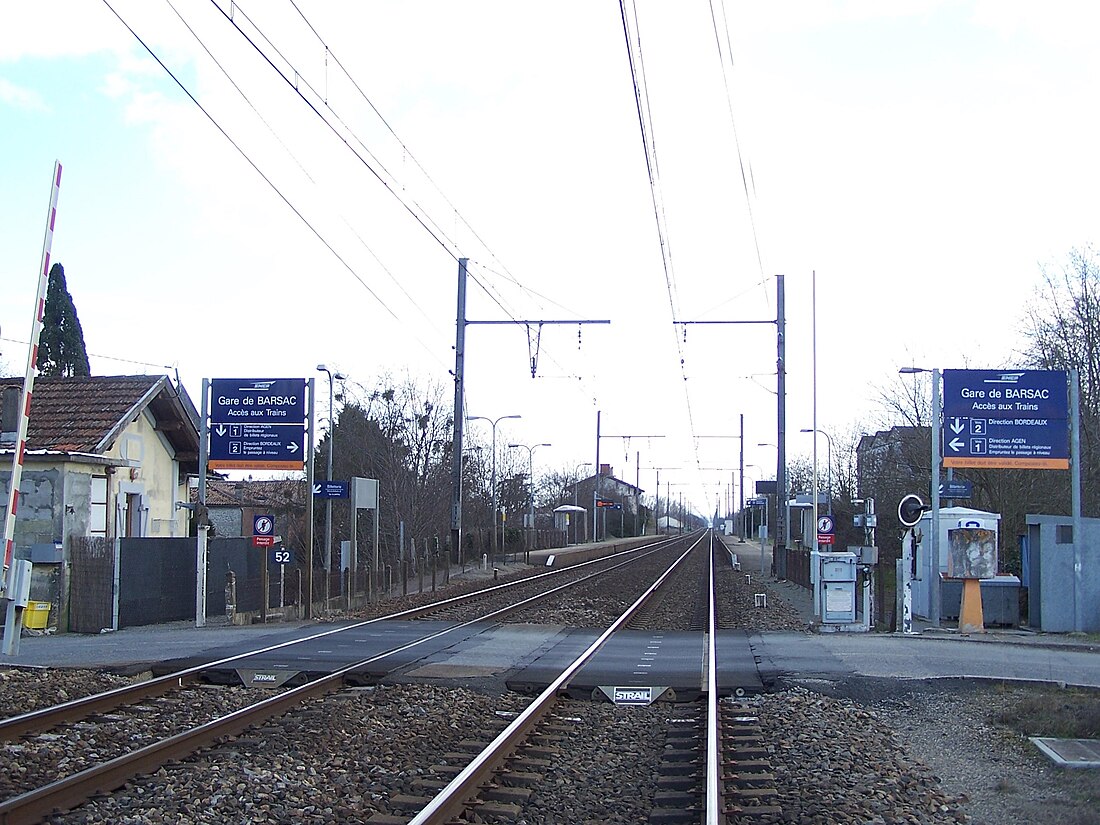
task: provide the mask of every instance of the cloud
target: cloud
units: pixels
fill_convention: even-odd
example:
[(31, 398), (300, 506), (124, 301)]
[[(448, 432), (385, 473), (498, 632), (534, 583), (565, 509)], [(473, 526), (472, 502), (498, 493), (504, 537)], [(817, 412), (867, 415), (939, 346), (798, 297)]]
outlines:
[(0, 104), (30, 111), (48, 111), (48, 107), (37, 92), (18, 86), (0, 76)]

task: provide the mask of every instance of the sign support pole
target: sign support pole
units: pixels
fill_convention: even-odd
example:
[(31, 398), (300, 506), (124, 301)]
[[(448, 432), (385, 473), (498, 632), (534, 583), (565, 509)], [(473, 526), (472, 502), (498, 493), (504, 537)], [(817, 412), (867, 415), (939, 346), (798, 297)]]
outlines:
[(1080, 386), (1078, 370), (1069, 370), (1071, 462), (1071, 504), (1073, 539), (1074, 601), (1074, 629), (1078, 632), (1084, 631), (1083, 574), (1081, 549), (1084, 541), (1082, 518), (1080, 424)]
[(311, 377), (308, 381), (309, 411), (305, 424), (307, 434), (306, 475), (306, 518), (307, 532), (305, 618), (309, 619), (313, 618), (313, 571), (314, 549), (314, 498), (312, 494), (314, 478), (315, 412), (315, 378)]
[(929, 562), (929, 619), (933, 627), (940, 628), (940, 592), (939, 569), (940, 547), (940, 482), (942, 461), (940, 439), (942, 428), (941, 374), (939, 368), (932, 368), (932, 379), (933, 419), (931, 423), (931, 459), (932, 463), (931, 516), (931, 532)]

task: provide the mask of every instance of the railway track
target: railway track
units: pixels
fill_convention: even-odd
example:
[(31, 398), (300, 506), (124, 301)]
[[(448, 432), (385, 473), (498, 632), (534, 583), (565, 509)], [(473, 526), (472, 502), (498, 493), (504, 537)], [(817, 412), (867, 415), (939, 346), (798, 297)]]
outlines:
[[(646, 802), (651, 823), (727, 822), (734, 816), (768, 817), (781, 813), (759, 728), (745, 710), (719, 702), (716, 672), (717, 605), (714, 586), (715, 546), (712, 534), (695, 543), (583, 652), (490, 743), (466, 763), (443, 788), (410, 819), (385, 813), (367, 820), (374, 825), (445, 825), (452, 822), (574, 821), (545, 816), (546, 806), (563, 807), (560, 799), (550, 804), (544, 792), (537, 806), (538, 790), (555, 774), (591, 754), (594, 747), (577, 744), (578, 730), (561, 724), (571, 716), (564, 694), (576, 673), (615, 634), (656, 601), (667, 597), (664, 587), (674, 577), (698, 578), (701, 568), (707, 576), (707, 702), (694, 714), (684, 715), (682, 710), (667, 724), (666, 741)], [(594, 751), (606, 755), (629, 749), (636, 736), (624, 740), (605, 735)], [(593, 821), (593, 811), (587, 810), (575, 821)], [(574, 799), (574, 782), (564, 792)], [(624, 702), (630, 702), (630, 692), (623, 692)], [(583, 733), (598, 736), (591, 727)]]
[[(938, 825), (957, 822), (958, 807), (941, 793), (926, 771), (907, 764), (882, 724), (857, 706), (799, 688), (742, 698), (722, 696), (708, 684), (703, 701), (629, 706), (569, 699), (560, 689), (529, 735), (516, 739), (498, 767), (474, 784), (458, 815), (471, 822), (703, 823), (806, 821), (851, 821), (920, 819)], [(208, 729), (213, 742), (197, 752), (159, 753), (162, 765), (108, 793), (125, 778), (107, 775), (89, 784), (91, 800), (71, 810), (5, 811), (0, 822), (43, 821), (56, 825), (196, 823), (301, 823), (323, 825), (352, 822), (407, 823), (428, 815), (435, 800), (533, 707), (529, 698), (485, 684), (479, 690), (431, 680), (355, 687), (343, 682), (247, 725), (239, 734)], [(738, 599), (752, 608), (754, 584), (743, 586), (724, 560), (715, 567), (709, 593), (718, 592), (714, 623), (720, 627)], [(0, 742), (0, 773), (21, 761), (17, 749), (35, 737), (31, 734)], [(699, 569), (692, 563), (665, 578), (666, 587), (697, 586)], [(109, 710), (83, 731), (86, 739), (107, 723), (122, 729), (127, 723)], [(665, 599), (665, 605), (692, 604), (680, 614), (694, 614), (694, 599)], [(153, 716), (159, 702), (150, 699), (146, 715)], [(717, 670), (708, 651), (708, 678)], [(270, 701), (293, 693), (265, 694)]]
[[(89, 797), (118, 787), (135, 775), (151, 773), (167, 762), (182, 759), (202, 748), (210, 746), (288, 712), (305, 702), (340, 692), (347, 673), (364, 662), (358, 662), (329, 676), (286, 690), (178, 732), (150, 741), (131, 738), (131, 750), (33, 788), (13, 784), (12, 789), (19, 792), (0, 803), (0, 823), (39, 822), (54, 812), (78, 806)], [(56, 741), (63, 736), (58, 725), (86, 733), (101, 724), (124, 730), (130, 717), (153, 715), (150, 710), (179, 704), (180, 690), (192, 690), (202, 666), (175, 674), (48, 708), (0, 722), (0, 741), (7, 742), (9, 751), (29, 748), (25, 743), (36, 738)], [(438, 608), (426, 607), (400, 612), (399, 617), (424, 615)], [(504, 614), (518, 608), (515, 601), (493, 612)], [(470, 621), (483, 621), (494, 617), (492, 612)], [(31, 771), (22, 771), (29, 779)], [(529, 602), (521, 598), (519, 605)]]

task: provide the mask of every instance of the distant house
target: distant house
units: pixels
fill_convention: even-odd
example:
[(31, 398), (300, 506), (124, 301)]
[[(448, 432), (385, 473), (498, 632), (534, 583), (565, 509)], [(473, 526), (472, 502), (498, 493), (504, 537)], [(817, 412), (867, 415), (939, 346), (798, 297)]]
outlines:
[[(61, 378), (39, 377), (34, 384), (15, 528), (16, 554), (29, 557), (31, 548), (52, 545), (63, 555), (73, 537), (175, 537), (188, 535), (188, 512), (176, 506), (188, 501), (187, 476), (198, 472), (199, 446), (198, 414), (186, 391), (165, 375)], [(23, 379), (0, 378), (0, 490), (7, 499)]]
[(931, 474), (930, 443), (931, 434), (929, 427), (896, 426), (891, 429), (862, 436), (857, 446), (857, 482), (859, 493), (862, 497), (873, 496), (883, 499), (899, 497), (898, 493), (925, 491), (921, 496), (926, 496)]
[[(642, 509), (641, 500), (643, 489), (615, 477), (611, 465), (603, 464), (599, 475), (581, 480), (571, 487), (577, 504), (589, 511), (588, 524), (591, 525), (591, 509), (593, 505), (593, 495), (598, 488), (597, 498), (614, 507), (599, 507), (602, 514), (599, 528), (595, 534), (601, 539), (609, 535), (640, 535), (644, 528), (644, 519), (639, 518)], [(587, 535), (593, 535), (591, 526)]]

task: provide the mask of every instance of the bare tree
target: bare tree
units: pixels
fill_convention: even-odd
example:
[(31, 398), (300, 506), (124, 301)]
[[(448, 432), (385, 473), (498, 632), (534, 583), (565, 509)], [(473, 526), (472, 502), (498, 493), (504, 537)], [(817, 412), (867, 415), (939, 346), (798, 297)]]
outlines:
[[(375, 388), (366, 392), (365, 397), (346, 404), (336, 414), (336, 447), (333, 464), (335, 478), (345, 479), (355, 476), (373, 478), (379, 481), (379, 531), (386, 558), (396, 557), (402, 522), (407, 540), (434, 540), (449, 534), (451, 493), (450, 462), (453, 445), (453, 419), (444, 388), (438, 384), (420, 385), (409, 376), (396, 380), (389, 375), (379, 378)], [(334, 509), (334, 535), (350, 536), (350, 514), (345, 506)], [(318, 446), (318, 458), (326, 457), (330, 437), (328, 433)], [(368, 521), (359, 528), (364, 531), (370, 525)]]
[[(1100, 467), (1097, 460), (1100, 456), (1100, 263), (1092, 247), (1071, 250), (1066, 262), (1056, 269), (1048, 266), (1041, 267), (1043, 282), (1037, 290), (1024, 321), (1023, 335), (1025, 342), (1023, 353), (1029, 365), (1037, 369), (1077, 370), (1080, 382), (1083, 512), (1093, 516), (1100, 514)], [(1068, 481), (1060, 477), (1050, 488), (1056, 488), (1058, 501), (1048, 502), (1049, 512), (1068, 512)]]

